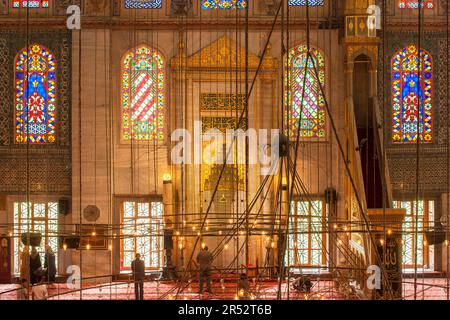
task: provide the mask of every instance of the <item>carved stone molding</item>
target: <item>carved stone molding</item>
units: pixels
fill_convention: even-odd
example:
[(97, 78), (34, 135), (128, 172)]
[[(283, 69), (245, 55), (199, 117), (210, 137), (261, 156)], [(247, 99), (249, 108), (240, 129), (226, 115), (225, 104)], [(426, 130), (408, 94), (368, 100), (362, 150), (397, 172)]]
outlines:
[[(175, 57), (171, 60), (171, 64), (172, 68), (177, 69), (181, 68), (194, 69), (206, 68), (210, 70), (213, 69), (245, 69), (246, 57), (245, 49), (227, 36), (223, 36), (191, 56), (186, 58), (182, 55)], [(277, 60), (268, 53), (266, 55), (261, 66), (261, 70), (276, 70), (278, 66)], [(252, 53), (248, 53), (248, 68), (254, 70), (258, 68), (260, 57)]]

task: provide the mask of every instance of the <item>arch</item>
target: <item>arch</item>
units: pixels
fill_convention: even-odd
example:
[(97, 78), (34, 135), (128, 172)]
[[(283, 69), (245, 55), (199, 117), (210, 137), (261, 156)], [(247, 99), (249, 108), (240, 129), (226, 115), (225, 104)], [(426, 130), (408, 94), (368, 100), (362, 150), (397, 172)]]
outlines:
[(56, 74), (56, 63), (54, 55), (46, 48), (39, 44), (31, 44), (28, 50), (24, 48), (20, 50), (15, 59), (14, 70), (15, 97), (14, 101), (15, 113), (15, 143), (21, 144), (24, 143), (39, 144), (48, 143), (54, 143), (56, 139), (56, 87), (57, 83)]
[[(325, 99), (320, 89), (319, 80), (322, 88), (325, 88), (325, 62), (324, 55), (318, 50), (312, 47), (310, 49), (310, 55), (313, 61), (310, 60), (306, 66), (307, 56), (307, 45), (297, 45), (289, 51), (288, 64), (286, 68), (288, 74), (285, 78), (285, 84), (287, 88), (288, 121), (287, 133), (290, 138), (296, 138), (299, 126), (300, 126), (300, 138), (326, 138), (326, 122)], [(303, 86), (305, 86), (305, 92), (303, 102), (301, 104)], [(317, 68), (318, 78), (314, 69), (314, 65)]]
[(163, 57), (160, 52), (146, 45), (140, 45), (126, 53), (123, 57), (121, 63), (121, 137), (123, 141), (162, 141), (164, 138), (165, 118), (165, 62)]
[(431, 142), (433, 138), (432, 117), (433, 113), (432, 106), (432, 89), (433, 67), (431, 55), (427, 51), (420, 49), (419, 51), (415, 45), (411, 45), (400, 50), (393, 56), (391, 65), (392, 79), (392, 139), (394, 143), (412, 143), (417, 141), (418, 137), (422, 141), (427, 142)]

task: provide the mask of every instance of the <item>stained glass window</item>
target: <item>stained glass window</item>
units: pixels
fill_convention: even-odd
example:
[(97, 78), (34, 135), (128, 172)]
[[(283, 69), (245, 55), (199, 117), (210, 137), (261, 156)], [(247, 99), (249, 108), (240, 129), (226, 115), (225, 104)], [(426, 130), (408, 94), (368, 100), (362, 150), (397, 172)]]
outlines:
[(26, 49), (21, 50), (18, 54), (15, 61), (15, 143), (27, 143), (27, 137), (29, 143), (34, 144), (51, 143), (55, 142), (56, 96), (56, 64), (54, 55), (46, 48), (38, 44), (30, 45), (29, 56)]
[[(418, 9), (419, 7), (420, 1), (418, 0), (400, 0), (398, 4), (399, 8), (402, 9)], [(422, 3), (421, 7), (428, 9), (433, 9), (434, 7), (434, 1), (432, 0), (427, 0), (429, 1), (423, 0)]]
[[(406, 210), (406, 214), (404, 220), (402, 228), (402, 262), (404, 268), (414, 268), (416, 261), (417, 256), (417, 266), (421, 268), (425, 266), (429, 257), (428, 246), (425, 245), (424, 240), (424, 229), (432, 226), (431, 223), (434, 219), (434, 201), (429, 201), (419, 200), (418, 202), (414, 201), (394, 201), (394, 208), (402, 208)], [(416, 245), (416, 227), (417, 229), (417, 248)]]
[[(16, 202), (14, 204), (14, 228), (18, 233), (16, 237), (14, 237), (14, 267), (15, 273), (20, 273), (20, 253), (23, 247), (20, 238), (21, 234), (27, 232), (40, 233), (42, 237), (41, 245), (35, 249), (40, 253), (42, 263), (44, 262), (45, 248), (48, 244), (51, 246), (56, 256), (58, 251), (58, 202), (38, 203)], [(58, 260), (56, 257), (56, 264)]]
[(219, 9), (223, 10), (236, 9), (241, 9), (239, 10), (246, 9), (248, 6), (248, 1), (246, 0), (202, 0), (202, 9), (205, 10), (210, 10)]
[[(286, 69), (289, 73), (286, 79), (287, 91), (287, 101), (290, 111), (289, 117), (288, 132), (289, 137), (296, 138), (299, 125), (300, 127), (300, 138), (324, 138), (326, 134), (325, 125), (326, 114), (325, 113), (325, 101), (319, 86), (319, 83), (314, 68), (316, 67), (320, 82), (323, 88), (325, 87), (325, 62), (321, 53), (315, 49), (310, 49), (311, 54), (307, 65), (307, 49), (306, 45), (300, 45), (290, 50), (289, 55), (289, 65)], [(305, 89), (304, 95), (303, 88)]]
[(144, 141), (155, 140), (162, 141), (164, 138), (164, 120), (165, 94), (164, 90), (165, 82), (165, 76), (164, 61), (160, 53), (144, 45), (139, 47), (128, 52), (125, 56), (122, 62), (122, 66), (121, 81), (122, 85), (121, 89), (122, 96), (121, 100), (122, 106), (122, 137), (124, 141)]
[(13, 8), (48, 8), (49, 6), (49, 1), (47, 0), (13, 0), (12, 4)]
[(325, 222), (325, 215), (322, 201), (295, 201), (291, 203), (291, 215), (289, 223), (288, 242), (288, 250), (285, 255), (286, 264), (292, 266), (313, 266), (318, 267), (326, 265), (326, 260), (324, 254), (326, 246), (326, 238), (323, 233), (323, 225)]
[(288, 2), (290, 6), (307, 6), (305, 5), (314, 6), (323, 6), (324, 4), (324, 0), (289, 0)]
[(141, 253), (141, 258), (145, 264), (146, 268), (159, 268), (162, 266), (163, 248), (163, 204), (160, 202), (142, 202), (128, 201), (122, 203), (122, 225), (121, 248), (121, 270), (126, 270), (131, 268), (131, 262), (134, 260), (136, 253)]
[(398, 143), (407, 143), (416, 142), (419, 134), (420, 140), (428, 142), (432, 142), (432, 79), (433, 75), (432, 64), (432, 57), (425, 51), (420, 49), (420, 61), (418, 49), (415, 45), (411, 45), (397, 52), (392, 59), (392, 111), (393, 125), (392, 134), (393, 142)]
[(126, 9), (158, 9), (162, 8), (162, 0), (125, 0), (124, 4)]

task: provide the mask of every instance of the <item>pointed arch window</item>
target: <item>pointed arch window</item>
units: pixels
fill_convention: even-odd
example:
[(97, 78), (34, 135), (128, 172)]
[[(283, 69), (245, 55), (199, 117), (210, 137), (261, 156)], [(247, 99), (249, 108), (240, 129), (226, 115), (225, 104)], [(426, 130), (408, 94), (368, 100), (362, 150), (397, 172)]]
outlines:
[(411, 143), (416, 142), (419, 136), (420, 141), (431, 142), (433, 138), (432, 133), (433, 129), (432, 116), (432, 85), (433, 71), (432, 58), (430, 54), (424, 50), (419, 51), (415, 45), (411, 45), (396, 53), (392, 60), (392, 119), (393, 123), (392, 134), (393, 143)]
[(121, 76), (122, 141), (162, 141), (164, 137), (165, 94), (164, 90), (165, 86), (165, 70), (163, 57), (159, 52), (145, 45), (142, 45), (126, 53), (122, 61)]
[(38, 44), (33, 44), (27, 49), (22, 49), (16, 57), (14, 66), (15, 70), (15, 142), (20, 144), (23, 143), (40, 144), (47, 143), (54, 143), (56, 139), (55, 133), (56, 129), (55, 123), (56, 117), (56, 63), (54, 55), (46, 48)]
[[(285, 80), (287, 96), (287, 104), (289, 108), (288, 136), (295, 139), (300, 125), (300, 138), (325, 138), (326, 134), (325, 121), (326, 123), (325, 100), (320, 88), (319, 81), (323, 89), (325, 86), (325, 61), (323, 55), (317, 50), (313, 48), (310, 49), (310, 59), (307, 59), (307, 45), (300, 45), (290, 50), (289, 55), (289, 64), (286, 69), (289, 73)], [(314, 66), (317, 70), (318, 77), (317, 77)]]

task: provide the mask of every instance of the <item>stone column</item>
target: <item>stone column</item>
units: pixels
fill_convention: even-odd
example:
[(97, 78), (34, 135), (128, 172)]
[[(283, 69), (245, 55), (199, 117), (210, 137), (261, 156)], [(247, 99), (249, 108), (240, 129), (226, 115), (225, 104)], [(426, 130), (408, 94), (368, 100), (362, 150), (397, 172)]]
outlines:
[(172, 257), (174, 249), (173, 240), (173, 230), (175, 219), (173, 213), (173, 191), (172, 178), (170, 174), (165, 174), (163, 177), (163, 194), (164, 216), (164, 227), (163, 231), (164, 237), (164, 249), (165, 259), (162, 273), (159, 280), (170, 280), (176, 278), (175, 269), (173, 265)]

